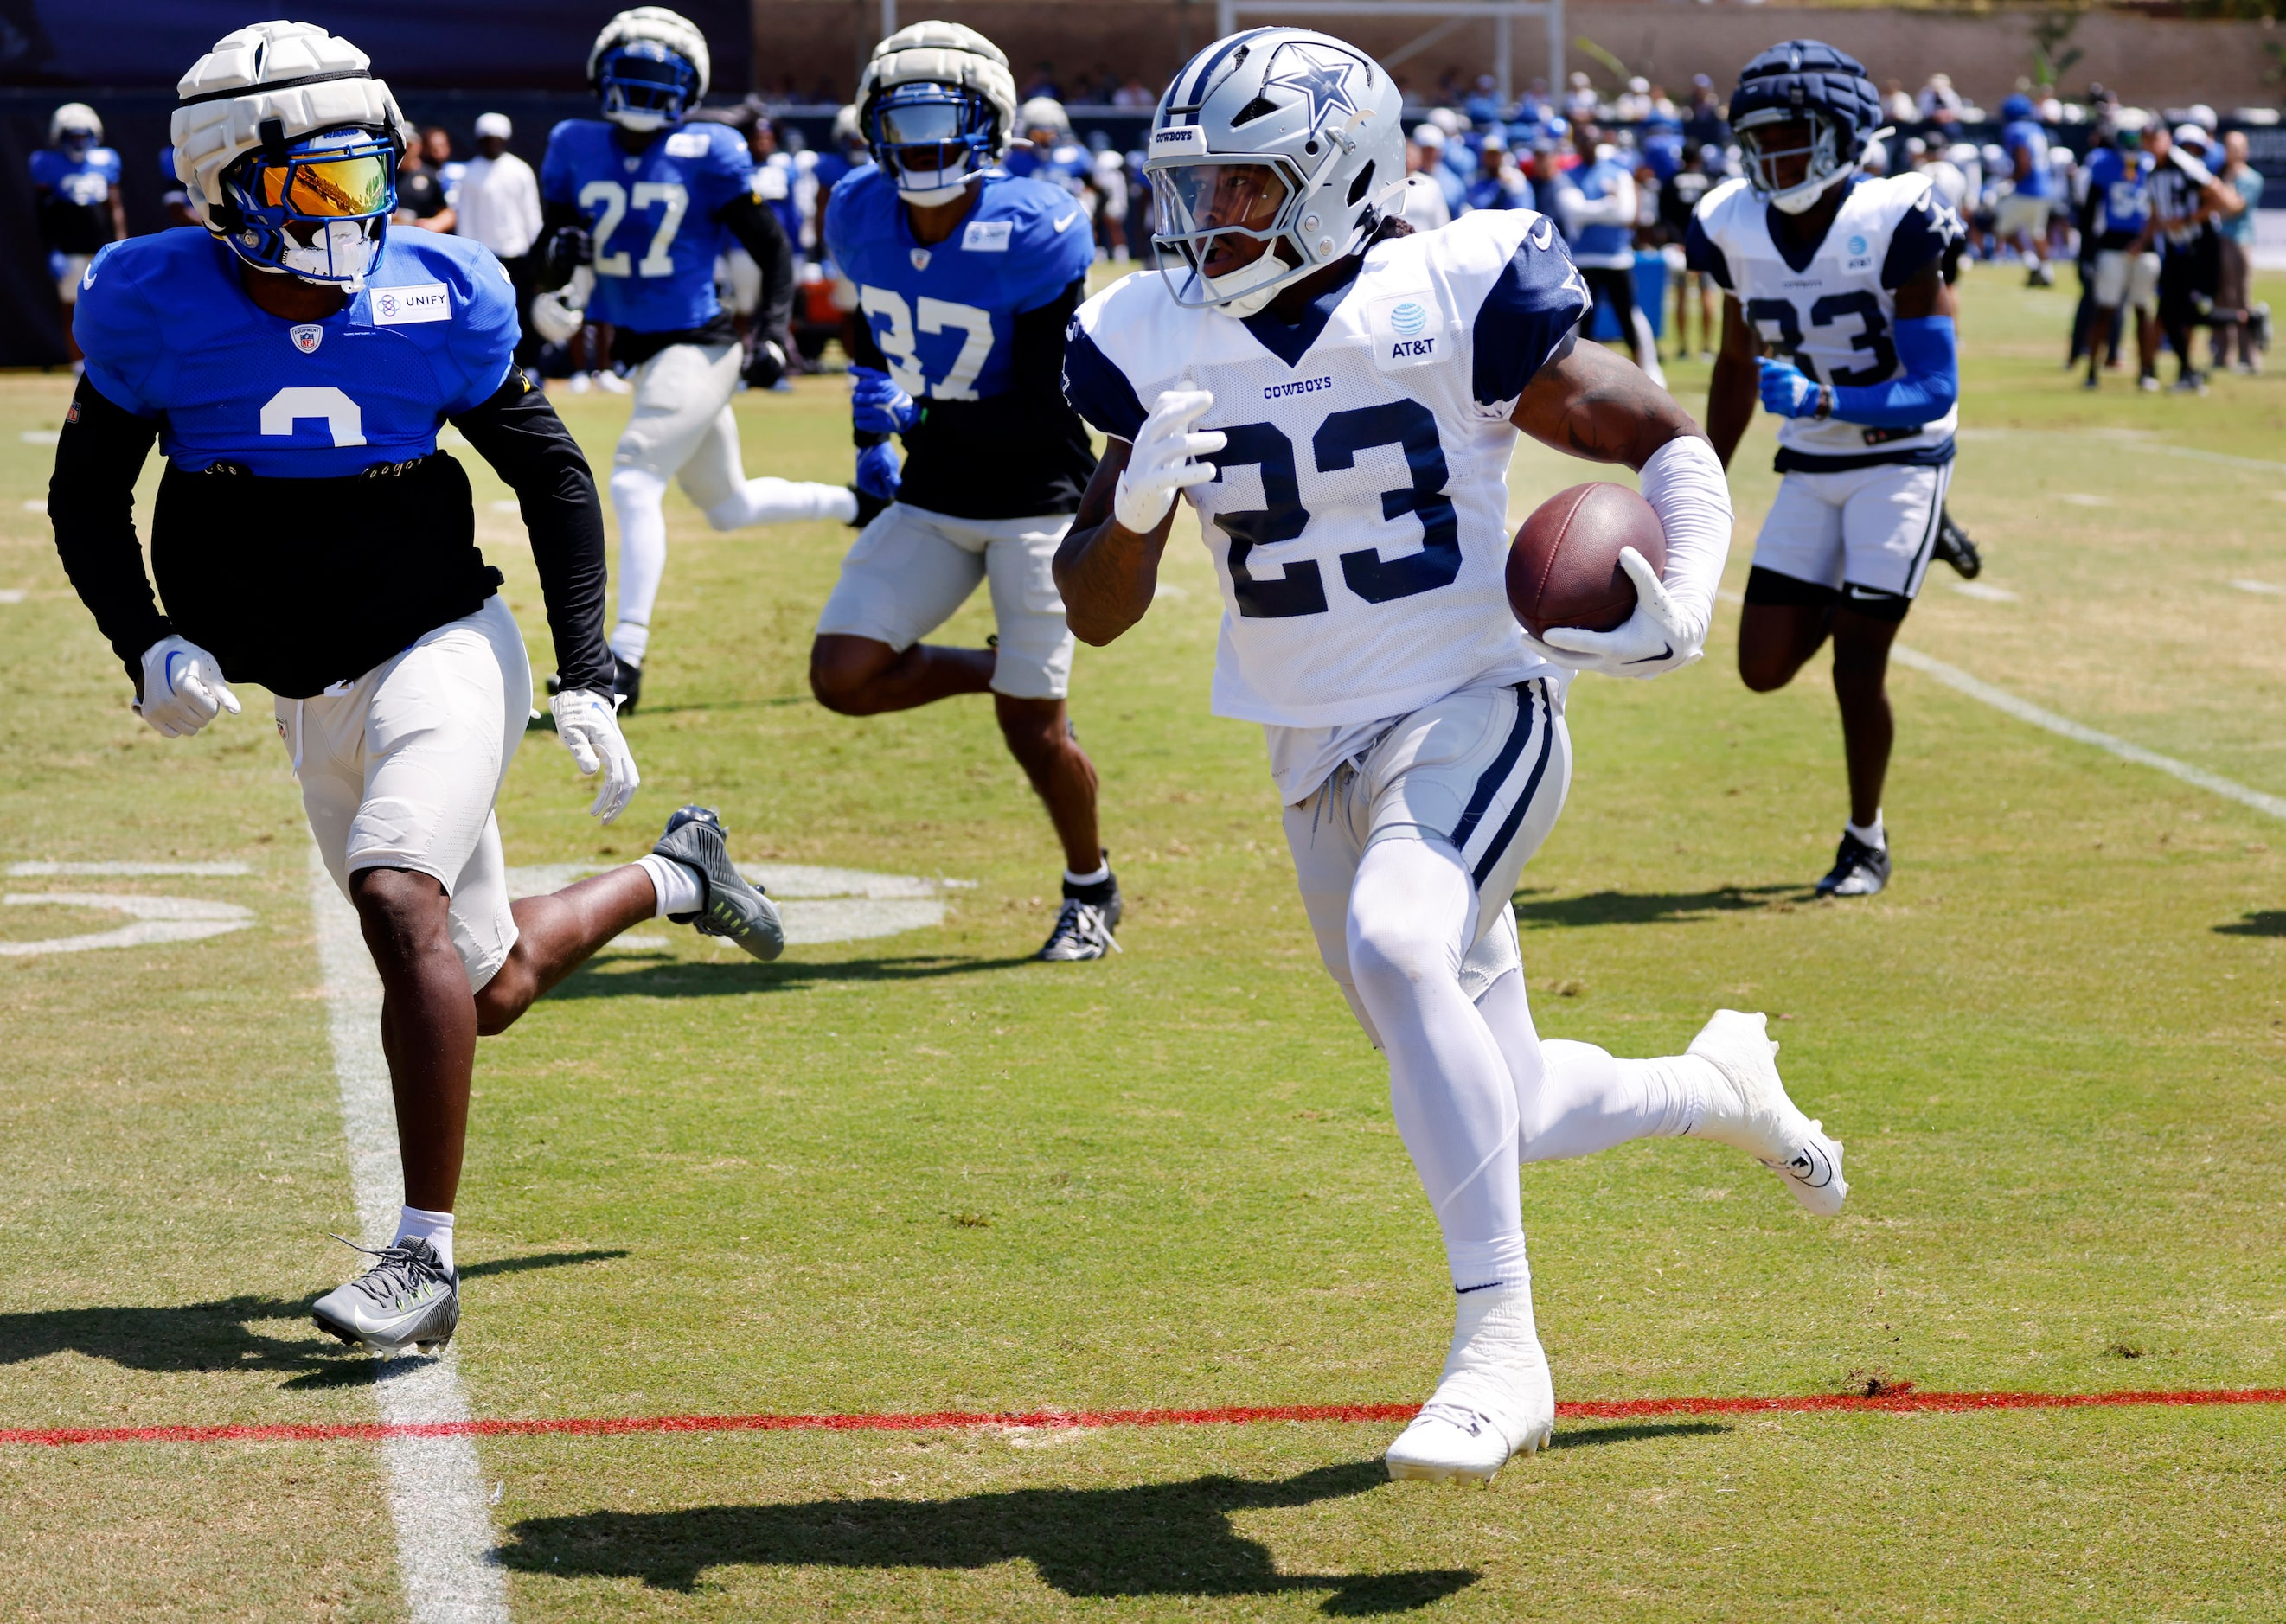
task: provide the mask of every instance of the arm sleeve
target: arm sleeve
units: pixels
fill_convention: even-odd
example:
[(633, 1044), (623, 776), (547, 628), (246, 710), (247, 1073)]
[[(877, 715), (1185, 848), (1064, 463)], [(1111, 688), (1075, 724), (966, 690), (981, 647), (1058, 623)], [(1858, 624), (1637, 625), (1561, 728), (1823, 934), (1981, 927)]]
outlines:
[(615, 666), (604, 638), (605, 565), (604, 529), (596, 485), (583, 455), (541, 390), (533, 387), (520, 369), (512, 369), (495, 394), (477, 406), (451, 420), (517, 496), (537, 565), (563, 686), (609, 693)]
[(1565, 246), (1549, 225), (1528, 230), (1478, 309), (1473, 324), (1472, 394), (1478, 405), (1497, 406), (1516, 400), (1544, 364), (1556, 355), (1588, 311), (1590, 299)]
[(718, 217), (753, 259), (761, 272), (762, 284), (755, 321), (764, 335), (784, 334), (791, 316), (795, 288), (795, 272), (791, 244), (776, 214), (750, 192), (734, 198), (718, 212)]
[(1901, 319), (1895, 325), (1895, 345), (1905, 370), (1902, 376), (1877, 385), (1834, 387), (1834, 415), (1845, 422), (1873, 427), (1912, 428), (1940, 418), (1953, 408), (1958, 392), (1955, 322), (1948, 316)]
[(91, 377), (82, 377), (61, 432), (47, 503), (59, 555), (75, 589), (139, 690), (142, 652), (170, 634), (171, 624), (158, 610), (133, 518), (134, 486), (160, 427), (157, 417), (138, 415), (106, 399)]
[(1687, 270), (1706, 273), (1727, 291), (1735, 291), (1726, 256), (1705, 229), (1703, 218), (1695, 211), (1685, 232), (1684, 243), (1685, 262)]
[(1703, 644), (1732, 535), (1734, 520), (1726, 473), (1709, 442), (1695, 434), (1669, 440), (1646, 461), (1640, 473), (1640, 492), (1659, 517), (1668, 552), (1661, 578), (1674, 603), (1688, 616), (1694, 644)]
[(1063, 357), (1062, 390), (1067, 401), (1088, 424), (1104, 435), (1132, 442), (1147, 414), (1131, 381), (1100, 350), (1075, 315), (1067, 328)]

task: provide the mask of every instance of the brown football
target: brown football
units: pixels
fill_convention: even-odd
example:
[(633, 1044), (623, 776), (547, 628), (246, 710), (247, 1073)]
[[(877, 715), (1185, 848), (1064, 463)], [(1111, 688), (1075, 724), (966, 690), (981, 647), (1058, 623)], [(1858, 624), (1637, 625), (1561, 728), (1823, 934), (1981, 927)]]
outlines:
[(1620, 550), (1632, 545), (1655, 571), (1664, 573), (1666, 549), (1663, 530), (1654, 510), (1637, 492), (1614, 483), (1593, 482), (1570, 487), (1551, 497), (1531, 514), (1516, 534), (1506, 568), (1506, 593), (1517, 619), (1535, 636), (1555, 627), (1608, 632), (1625, 622), (1637, 600), (1634, 583), (1619, 564)]

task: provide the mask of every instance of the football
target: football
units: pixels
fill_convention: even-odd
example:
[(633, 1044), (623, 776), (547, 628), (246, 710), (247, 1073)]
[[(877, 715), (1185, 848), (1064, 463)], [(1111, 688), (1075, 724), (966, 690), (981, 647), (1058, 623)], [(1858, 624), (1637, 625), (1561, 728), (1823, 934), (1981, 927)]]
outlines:
[(1536, 508), (1516, 533), (1506, 568), (1506, 590), (1516, 618), (1536, 637), (1553, 627), (1608, 632), (1626, 621), (1636, 602), (1636, 586), (1619, 564), (1622, 548), (1633, 546), (1656, 571), (1664, 573), (1666, 549), (1663, 531), (1655, 511), (1636, 491), (1610, 482), (1592, 482), (1566, 488)]

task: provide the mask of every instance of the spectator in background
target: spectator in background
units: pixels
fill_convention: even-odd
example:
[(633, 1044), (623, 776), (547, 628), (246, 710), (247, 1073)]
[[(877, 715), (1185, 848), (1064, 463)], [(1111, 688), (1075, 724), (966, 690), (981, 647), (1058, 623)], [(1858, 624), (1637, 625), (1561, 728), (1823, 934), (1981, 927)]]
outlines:
[(2220, 278), (2219, 235), (2214, 223), (2243, 212), (2245, 206), (2238, 193), (2218, 179), (2201, 162), (2206, 136), (2197, 125), (2186, 123), (2172, 132), (2156, 121), (2145, 139), (2153, 163), (2149, 184), (2152, 209), (2144, 240), (2159, 243), (2161, 257), (2158, 292), (2160, 325), (2178, 357), (2179, 374), (2174, 388), (2180, 392), (2205, 393), (2206, 382), (2192, 364), (2192, 328), (2214, 311)]
[(1497, 81), (1489, 74), (1478, 75), (1472, 90), (1462, 103), (1461, 110), (1473, 124), (1498, 129), (1505, 111), (1497, 96)]
[(1147, 110), (1155, 106), (1159, 95), (1140, 78), (1131, 75), (1113, 95), (1111, 99), (1113, 106), (1128, 109)]
[(477, 155), (465, 166), (459, 185), (459, 202), (454, 211), (456, 233), (481, 242), (501, 260), (515, 286), (523, 335), (518, 343), (518, 359), (528, 362), (537, 357), (538, 341), (527, 319), (536, 271), (530, 255), (541, 230), (542, 214), (536, 175), (525, 162), (507, 150), (513, 127), (508, 116), (493, 111), (479, 115), (475, 123)]
[(1650, 85), (1647, 78), (1638, 75), (1628, 78), (1624, 91), (1615, 99), (1615, 115), (1618, 122), (1631, 125), (1644, 122), (1652, 116), (1653, 108)]
[(1893, 78), (1888, 82), (1881, 96), (1885, 120), (1896, 126), (1913, 122), (1919, 116), (1918, 105), (1913, 96), (1904, 90), (1901, 81)]
[(1656, 383), (1664, 384), (1651, 321), (1636, 302), (1634, 277), (1637, 198), (1635, 179), (1612, 144), (1596, 141), (1596, 132), (1591, 127), (1580, 132), (1589, 160), (1570, 171), (1559, 171), (1553, 193), (1554, 211), (1594, 303), (1610, 308), (1616, 315), (1622, 341), (1630, 343), (1637, 366)]
[(1423, 222), (1441, 214), (1437, 225), (1447, 223), (1465, 208), (1465, 184), (1446, 162), (1448, 138), (1435, 122), (1425, 122), (1415, 128), (1407, 152), (1408, 175), (1421, 177), (1421, 184), (1436, 192), (1439, 204), (1432, 209), (1408, 192), (1406, 206), (1407, 217), (1423, 230), (1436, 228)]
[[(1710, 146), (1686, 146), (1682, 167), (1663, 185), (1659, 197), (1661, 236), (1678, 247), (1684, 241), (1693, 212), (1716, 180), (1714, 171), (1720, 164), (1722, 154)], [(1716, 340), (1714, 285), (1711, 275), (1685, 269), (1675, 272), (1675, 358), (1681, 361), (1691, 354), (1688, 316), (1694, 291), (1699, 320), (1699, 358), (1712, 363)]]
[(1963, 105), (1962, 99), (1953, 87), (1948, 75), (1940, 72), (1931, 74), (1917, 99), (1917, 111), (1921, 120), (1949, 126), (1958, 122)]
[(1689, 111), (1684, 122), (1684, 138), (1687, 146), (1693, 148), (1712, 146), (1719, 151), (1727, 149), (1731, 137), (1722, 104), (1707, 75), (1694, 75)]
[(2053, 287), (2054, 279), (2046, 254), (2049, 217), (2054, 204), (2054, 177), (2049, 156), (2049, 139), (2030, 98), (2018, 93), (2008, 98), (2000, 108), (2005, 123), (2000, 142), (2012, 172), (2010, 191), (1998, 205), (1995, 233), (2003, 244), (2016, 248), (2028, 266), (2028, 287)]
[(82, 354), (72, 329), (79, 287), (94, 255), (107, 244), (129, 235), (118, 185), (122, 169), (118, 154), (102, 144), (103, 128), (99, 117), (86, 104), (72, 103), (58, 107), (50, 119), (48, 147), (32, 153), (29, 162), (39, 239), (47, 254), (47, 268), (60, 304), (67, 352), (76, 367)]
[(397, 185), (398, 204), (393, 221), (439, 233), (453, 233), (457, 216), (445, 197), (444, 188), (437, 175), (427, 167), (422, 142), (409, 144), (400, 162)]
[(456, 159), (450, 133), (442, 126), (431, 124), (422, 129), (420, 135), (426, 166), (437, 177), (448, 206), (458, 208), (458, 193), (467, 165)]
[(2253, 374), (2260, 370), (2256, 319), (2249, 303), (2256, 209), (2259, 208), (2265, 177), (2249, 163), (2249, 138), (2243, 130), (2232, 130), (2224, 138), (2224, 162), (2219, 177), (2240, 198), (2241, 210), (2219, 222), (2221, 273), (2212, 329), (2216, 366)]
[(1535, 207), (1533, 186), (1510, 161), (1505, 139), (1497, 134), (1486, 136), (1478, 154), (1478, 175), (1465, 187), (1463, 200), (1466, 210), (1490, 209), (1531, 209)]
[(1028, 100), (1043, 97), (1060, 103), (1064, 98), (1052, 62), (1044, 59), (1037, 63), (1021, 92), (1022, 99)]

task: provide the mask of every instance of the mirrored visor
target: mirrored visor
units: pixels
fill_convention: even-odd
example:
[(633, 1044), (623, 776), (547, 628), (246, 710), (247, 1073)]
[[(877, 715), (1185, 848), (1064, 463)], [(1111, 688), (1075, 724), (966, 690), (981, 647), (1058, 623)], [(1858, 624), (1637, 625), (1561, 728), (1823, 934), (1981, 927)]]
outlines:
[(1261, 163), (1201, 163), (1174, 165), (1153, 172), (1161, 235), (1186, 238), (1220, 231), (1238, 231), (1254, 234), (1269, 233), (1275, 226), (1290, 192), (1287, 181), (1274, 167)]
[(392, 203), (392, 169), (386, 154), (367, 154), (354, 156), (295, 159), (284, 169), (265, 166), (259, 170), (258, 182), (262, 202), (268, 207), (284, 206), (293, 216), (320, 218), (359, 218), (388, 211)]
[(892, 146), (935, 146), (943, 143), (956, 143), (964, 139), (964, 108), (957, 102), (938, 101), (884, 107), (878, 115), (882, 144)]

